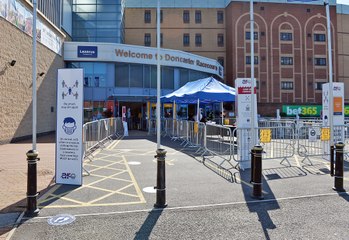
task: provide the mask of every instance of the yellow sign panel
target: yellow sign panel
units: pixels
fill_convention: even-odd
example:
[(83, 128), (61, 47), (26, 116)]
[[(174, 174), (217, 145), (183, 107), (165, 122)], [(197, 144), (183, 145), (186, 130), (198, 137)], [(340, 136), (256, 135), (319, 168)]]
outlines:
[(270, 143), (271, 141), (271, 129), (261, 129), (260, 132), (260, 142), (263, 143)]
[(321, 140), (324, 141), (329, 141), (330, 139), (330, 128), (322, 128), (321, 131)]
[(198, 124), (196, 121), (194, 124), (194, 133), (198, 133)]

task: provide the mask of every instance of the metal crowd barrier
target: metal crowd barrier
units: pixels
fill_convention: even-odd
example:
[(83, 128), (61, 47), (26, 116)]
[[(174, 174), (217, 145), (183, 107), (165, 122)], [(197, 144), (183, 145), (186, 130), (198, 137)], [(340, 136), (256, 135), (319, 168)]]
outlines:
[(110, 118), (106, 119), (103, 119), (90, 122), (83, 124), (83, 152), (84, 158), (90, 158), (91, 161), (90, 155), (96, 148), (103, 147), (105, 142), (113, 138), (120, 138), (123, 134), (123, 126), (121, 118)]
[(148, 119), (148, 135), (152, 135), (156, 134), (156, 125), (157, 127), (156, 123), (156, 119)]
[[(281, 164), (285, 161), (290, 165), (288, 159), (293, 157), (296, 154), (303, 158), (302, 162), (308, 161), (312, 165), (310, 157), (327, 157), (329, 154), (329, 136), (330, 132), (328, 128), (322, 126), (322, 121), (315, 119), (306, 119), (298, 120), (286, 119), (282, 120), (276, 119), (271, 119), (267, 121), (259, 121), (259, 125), (257, 129), (256, 143), (260, 143), (263, 148), (263, 159), (281, 159)], [(201, 152), (203, 156), (208, 154), (213, 156), (217, 156), (229, 162), (232, 159), (239, 164), (250, 157), (251, 146), (251, 129), (238, 128), (209, 123), (204, 124), (186, 120), (166, 119), (162, 119), (162, 135), (170, 137), (173, 141), (180, 141), (182, 146), (187, 147), (197, 147), (197, 153)], [(349, 125), (334, 126), (334, 142), (342, 141), (345, 145), (344, 154), (349, 159)], [(156, 133), (156, 120), (149, 120), (149, 133)]]
[(290, 165), (291, 165), (288, 159), (294, 156), (296, 143), (295, 139), (294, 128), (292, 125), (286, 126), (276, 126), (265, 128), (259, 128), (259, 142), (263, 149), (263, 154), (262, 159), (282, 159), (281, 163), (285, 161)]
[(231, 160), (233, 145), (234, 141), (232, 137), (232, 133), (231, 128), (215, 124), (206, 123), (206, 143), (205, 150), (210, 153), (214, 154), (215, 156), (219, 156), (225, 160), (229, 161)]
[[(262, 127), (256, 128), (256, 138), (255, 142), (260, 144), (263, 148), (263, 159), (281, 159), (281, 163), (285, 161), (290, 165), (288, 158), (294, 157), (295, 147), (296, 142), (295, 139), (294, 130), (292, 126), (274, 126), (272, 127)], [(234, 141), (236, 145), (233, 149), (232, 155), (235, 161), (240, 163), (243, 161), (250, 161), (250, 152), (253, 147), (251, 142), (252, 136), (252, 132), (250, 128), (235, 128), (232, 134), (238, 137)]]

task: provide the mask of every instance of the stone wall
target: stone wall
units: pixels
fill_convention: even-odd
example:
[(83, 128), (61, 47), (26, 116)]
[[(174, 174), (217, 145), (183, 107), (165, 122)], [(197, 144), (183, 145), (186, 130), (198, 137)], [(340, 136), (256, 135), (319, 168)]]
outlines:
[[(0, 17), (0, 29), (1, 33), (0, 42), (0, 136), (0, 144), (4, 144), (16, 139), (32, 135), (32, 38), (5, 20)], [(37, 46), (37, 73), (45, 72), (45, 75), (37, 77), (37, 134), (55, 131), (56, 113), (56, 87), (57, 69), (64, 67), (63, 57), (58, 55), (40, 43), (38, 41)], [(10, 67), (8, 63), (16, 59), (16, 64)]]

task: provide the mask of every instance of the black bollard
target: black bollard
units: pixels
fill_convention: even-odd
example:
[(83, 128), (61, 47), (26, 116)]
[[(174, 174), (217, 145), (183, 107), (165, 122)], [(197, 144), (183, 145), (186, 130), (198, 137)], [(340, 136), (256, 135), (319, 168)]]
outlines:
[(35, 150), (30, 150), (26, 153), (28, 165), (27, 182), (27, 206), (25, 214), (26, 216), (31, 217), (37, 216), (39, 214), (39, 210), (37, 204), (37, 198), (39, 193), (37, 191), (37, 163), (40, 159), (38, 157), (38, 152)]
[(250, 183), (254, 182), (254, 179), (253, 170), (255, 167), (255, 161), (254, 156), (255, 152), (253, 147), (251, 150), (251, 170)]
[(253, 167), (251, 170), (252, 172), (252, 182), (253, 188), (252, 197), (258, 199), (263, 199), (262, 190), (262, 155), (263, 149), (260, 145), (256, 145), (253, 149), (252, 151), (253, 153), (253, 160), (252, 158), (253, 165), (252, 163)]
[(334, 185), (333, 190), (340, 192), (345, 192), (345, 190), (343, 187), (344, 166), (343, 155), (344, 144), (341, 142), (337, 143), (336, 142), (335, 149), (336, 153), (335, 158), (335, 168), (334, 181)]
[(332, 144), (330, 147), (330, 176), (333, 177), (334, 175), (334, 147)]
[(157, 159), (157, 176), (156, 195), (156, 202), (153, 207), (160, 208), (164, 208), (167, 206), (166, 201), (166, 188), (165, 169), (165, 160), (166, 154), (167, 152), (163, 149), (157, 149), (156, 153), (158, 154), (155, 156)]

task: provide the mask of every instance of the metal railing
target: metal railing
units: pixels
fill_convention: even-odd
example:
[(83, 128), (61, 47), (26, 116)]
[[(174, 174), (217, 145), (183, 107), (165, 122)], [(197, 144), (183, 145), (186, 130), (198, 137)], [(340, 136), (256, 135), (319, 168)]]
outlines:
[[(302, 163), (308, 160), (308, 164), (312, 164), (309, 157), (319, 157), (326, 158), (329, 153), (329, 137), (330, 132), (327, 128), (322, 126), (323, 122), (318, 119), (303, 119), (299, 120), (289, 119), (270, 119), (267, 121), (263, 120), (259, 121), (257, 129), (256, 143), (260, 143), (263, 148), (263, 159), (280, 159), (281, 163), (286, 162), (291, 165), (288, 159), (292, 158), (296, 154), (303, 158)], [(180, 141), (182, 147), (194, 147), (198, 148), (197, 152), (203, 157), (210, 155), (221, 158), (229, 162), (233, 160), (239, 164), (243, 161), (249, 160), (252, 147), (250, 142), (252, 137), (250, 128), (235, 128), (235, 126), (226, 126), (218, 124), (208, 123), (200, 123), (184, 120), (162, 119), (162, 135), (170, 137), (173, 141)], [(346, 144), (344, 151), (346, 157), (349, 157), (349, 125), (334, 126), (334, 142), (340, 141)], [(155, 133), (156, 126), (156, 120), (149, 120), (149, 132)]]
[(92, 152), (96, 149), (100, 147), (104, 147), (105, 142), (114, 138), (120, 138), (123, 134), (123, 126), (121, 118), (110, 118), (106, 119), (103, 119), (90, 122), (83, 124), (83, 154), (84, 158), (88, 158), (91, 160), (90, 156)]

